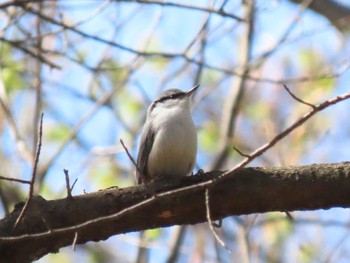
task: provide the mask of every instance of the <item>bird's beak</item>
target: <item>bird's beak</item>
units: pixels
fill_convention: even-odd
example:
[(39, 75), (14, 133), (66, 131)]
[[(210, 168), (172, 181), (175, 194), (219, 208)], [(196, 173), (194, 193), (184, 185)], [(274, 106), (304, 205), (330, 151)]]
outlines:
[(191, 96), (199, 87), (199, 85), (194, 86), (192, 89), (191, 89), (188, 91), (186, 93), (187, 96)]

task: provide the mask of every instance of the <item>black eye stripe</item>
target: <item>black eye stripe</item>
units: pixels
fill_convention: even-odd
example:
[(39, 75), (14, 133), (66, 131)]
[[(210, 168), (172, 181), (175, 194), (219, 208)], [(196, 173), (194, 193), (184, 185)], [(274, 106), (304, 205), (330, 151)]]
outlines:
[(175, 93), (177, 94), (172, 94), (168, 96), (163, 97), (155, 101), (155, 103), (160, 103), (165, 101), (169, 99), (176, 99), (181, 97), (185, 95), (185, 93)]

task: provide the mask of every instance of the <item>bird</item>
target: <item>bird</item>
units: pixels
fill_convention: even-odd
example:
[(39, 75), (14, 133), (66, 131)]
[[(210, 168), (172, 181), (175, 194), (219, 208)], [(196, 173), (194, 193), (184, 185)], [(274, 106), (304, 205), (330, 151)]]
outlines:
[(147, 113), (146, 120), (141, 133), (141, 137), (136, 165), (136, 178), (137, 184), (146, 184), (154, 181), (181, 178), (191, 174), (196, 163), (197, 147), (197, 132), (191, 114), (191, 97), (198, 88), (199, 84), (193, 87), (193, 88), (186, 92), (179, 89), (169, 89), (162, 92), (151, 104), (148, 108)]

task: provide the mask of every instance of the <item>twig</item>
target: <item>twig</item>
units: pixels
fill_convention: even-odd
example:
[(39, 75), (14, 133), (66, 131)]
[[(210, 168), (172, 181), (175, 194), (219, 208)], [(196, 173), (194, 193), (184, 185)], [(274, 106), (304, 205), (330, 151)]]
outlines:
[(306, 102), (303, 100), (299, 98), (291, 92), (289, 88), (288, 88), (286, 84), (283, 84), (283, 86), (285, 89), (289, 94), (292, 98), (301, 103), (305, 105), (309, 106), (314, 109), (315, 109), (316, 106), (310, 103)]
[(24, 206), (20, 214), (15, 223), (14, 227), (16, 228), (20, 222), (23, 218), (26, 211), (31, 200), (33, 196), (34, 186), (37, 168), (38, 163), (41, 150), (42, 142), (42, 131), (43, 115), (44, 115), (42, 112), (40, 120), (39, 135), (39, 139), (35, 156), (34, 163), (31, 180), (30, 183), (29, 194)]
[[(169, 59), (181, 58), (188, 62), (210, 69), (233, 75), (238, 76), (245, 79), (249, 79), (255, 81), (271, 83), (281, 83), (281, 81), (277, 81), (272, 79), (267, 79), (257, 78), (248, 74), (242, 74), (233, 70), (229, 69), (225, 69), (204, 63), (188, 56), (183, 52), (150, 52), (143, 50), (139, 50), (111, 41), (105, 39), (95, 35), (91, 35), (72, 26), (60, 21), (56, 20), (51, 17), (47, 16), (28, 6), (27, 5), (24, 9), (28, 12), (41, 17), (43, 19), (51, 23), (73, 32), (85, 38), (94, 40), (107, 45), (118, 48), (124, 51), (144, 57), (161, 57)], [(310, 77), (305, 77), (300, 79), (288, 79), (283, 82), (296, 81), (309, 81)], [(330, 76), (329, 75), (315, 76), (318, 77), (325, 77)], [(251, 22), (248, 24), (252, 24)]]
[(72, 246), (74, 252), (76, 250), (76, 246), (78, 237), (78, 232), (75, 232), (73, 241)]
[[(36, 10), (27, 6), (23, 9), (35, 15), (39, 16), (49, 22), (71, 31), (85, 38), (94, 40), (104, 44), (112, 46), (139, 56), (146, 57), (162, 57), (168, 59), (182, 58), (186, 61), (194, 64), (198, 66), (202, 66), (208, 69), (210, 69), (224, 73), (237, 76), (243, 78), (263, 83), (268, 83), (277, 84), (293, 82), (306, 82), (324, 78), (333, 78), (341, 75), (343, 73), (327, 74), (322, 74), (311, 76), (304, 76), (295, 78), (291, 78), (282, 80), (277, 80), (265, 78), (259, 78), (248, 74), (243, 76), (241, 73), (231, 69), (226, 69), (198, 61), (188, 56), (182, 52), (149, 52), (142, 50), (137, 50), (127, 46), (122, 45), (118, 43), (101, 38), (99, 36), (91, 35), (63, 22), (54, 19), (41, 13)], [(24, 42), (27, 40), (23, 40)], [(19, 48), (23, 48), (22, 46)]]
[(63, 22), (54, 19), (54, 18), (47, 16), (28, 6), (27, 5), (24, 9), (24, 10), (38, 16), (47, 21), (58, 26), (62, 26), (65, 30), (69, 30), (85, 38), (94, 40), (107, 45), (118, 48), (124, 51), (143, 56), (157, 56), (161, 54), (167, 57), (172, 58), (180, 55), (178, 53), (174, 53), (164, 54), (157, 52), (149, 52), (137, 50), (118, 43), (111, 41), (105, 39), (95, 35), (91, 35), (85, 32), (80, 30), (73, 26), (66, 24)]
[(46, 64), (52, 68), (59, 69), (61, 69), (61, 67), (53, 62), (47, 59), (38, 52), (38, 53), (35, 52), (23, 46), (16, 41), (9, 40), (2, 37), (0, 37), (0, 41), (3, 41), (18, 49), (22, 50), (25, 53), (29, 55), (43, 63)]
[(245, 154), (240, 150), (236, 147), (234, 146), (232, 146), (235, 151), (239, 154), (244, 157), (248, 157), (251, 155)]
[[(236, 20), (240, 22), (244, 22), (244, 19), (232, 14), (230, 14), (226, 12), (221, 9), (217, 10), (211, 8), (207, 8), (198, 6), (174, 3), (168, 3), (160, 1), (151, 1), (137, 0), (133, 2), (136, 2), (146, 4), (152, 4), (164, 6), (175, 7), (187, 9), (200, 11), (204, 12), (213, 13), (218, 15)], [(12, 1), (6, 2), (0, 5), (0, 9), (3, 9), (12, 6), (22, 6), (26, 4), (24, 3), (39, 2), (43, 0), (22, 0), (20, 1)], [(118, 0), (119, 2), (123, 2), (127, 0)], [(127, 1), (130, 2), (129, 0)]]
[(4, 9), (12, 6), (22, 6), (26, 4), (31, 3), (41, 2), (44, 0), (22, 0), (20, 1), (16, 0), (12, 0), (14, 1), (10, 1), (0, 4), (0, 9)]
[(78, 178), (76, 178), (73, 183), (71, 187), (70, 188), (71, 193), (75, 185), (78, 180)]
[[(218, 10), (211, 8), (209, 8), (197, 6), (192, 5), (175, 3), (162, 1), (140, 0), (136, 0), (132, 1), (135, 2), (145, 4), (151, 4), (163, 6), (173, 7), (177, 7), (183, 9), (187, 9), (205, 12), (216, 14), (218, 15), (236, 20), (240, 22), (245, 22), (246, 20), (235, 15), (231, 14), (228, 13), (220, 9)], [(124, 1), (130, 2), (130, 0), (118, 0), (118, 2), (126, 2)]]
[(72, 198), (72, 194), (71, 192), (72, 188), (70, 186), (69, 176), (68, 171), (67, 169), (63, 169), (65, 176), (66, 186), (67, 194), (67, 198)]
[(292, 222), (294, 222), (294, 219), (291, 213), (287, 211), (285, 211), (285, 213), (288, 219)]
[(350, 98), (350, 93), (346, 93), (346, 94), (327, 100), (315, 106), (308, 112), (302, 117), (296, 121), (291, 125), (283, 131), (277, 135), (269, 142), (257, 149), (244, 160), (235, 167), (219, 176), (220, 179), (226, 176), (226, 175), (246, 166), (249, 163), (261, 155), (271, 148), (278, 142), (304, 123), (314, 115), (319, 112), (330, 106)]
[(26, 184), (30, 184), (31, 182), (27, 180), (25, 180), (13, 178), (8, 177), (0, 176), (0, 180), (4, 180), (16, 182)]
[(209, 190), (208, 187), (205, 191), (205, 196), (206, 214), (208, 223), (211, 231), (218, 243), (227, 250), (230, 255), (232, 252), (228, 246), (225, 243), (218, 235), (215, 231), (211, 218), (210, 212), (209, 197)]
[(236, 128), (238, 116), (244, 101), (246, 87), (248, 81), (247, 77), (251, 74), (251, 67), (250, 65), (252, 57), (254, 26), (254, 22), (256, 14), (256, 10), (254, 1), (250, 0), (248, 1), (244, 1), (243, 10), (245, 19), (249, 22), (244, 25), (244, 32), (243, 34), (239, 62), (242, 65), (240, 70), (237, 70), (242, 78), (234, 78), (233, 82), (230, 88), (229, 94), (225, 100), (224, 113), (221, 124), (222, 130), (221, 138), (219, 142), (219, 152), (213, 163), (211, 165), (211, 170), (216, 170), (221, 168), (228, 158), (229, 150), (229, 145), (232, 144), (232, 140), (236, 131)]
[[(33, 118), (33, 123), (39, 123), (40, 113), (43, 103), (42, 93), (42, 64), (40, 61), (36, 60), (35, 66), (33, 83), (33, 87), (35, 91), (35, 102)], [(37, 55), (40, 56), (42, 55), (42, 44), (44, 37), (41, 36), (41, 18), (37, 17), (35, 22), (36, 26), (36, 33), (37, 37), (36, 44)], [(33, 133), (33, 154), (34, 154), (36, 144), (38, 140), (38, 127), (35, 125)], [(41, 12), (43, 11), (43, 2), (39, 2), (38, 5), (38, 11)]]
[(122, 146), (126, 152), (126, 153), (131, 161), (134, 165), (138, 172), (138, 173), (142, 175), (143, 174), (141, 170), (139, 168), (137, 164), (129, 152), (122, 139), (120, 139), (120, 141), (122, 145)]
[[(45, 166), (42, 169), (42, 175), (45, 175), (47, 171), (52, 164), (67, 146), (77, 134), (82, 127), (97, 111), (99, 109), (106, 103), (107, 103), (110, 98), (126, 83), (130, 76), (136, 68), (140, 65), (140, 61), (139, 57), (136, 57), (131, 64), (127, 69), (126, 76), (121, 79), (119, 83), (112, 89), (103, 94), (102, 96), (82, 118), (75, 125), (71, 130), (67, 137), (63, 140), (61, 144), (53, 155), (50, 160), (46, 162)], [(43, 176), (38, 180), (43, 180)]]
[(291, 34), (301, 18), (303, 14), (309, 7), (313, 2), (316, 2), (313, 0), (305, 0), (307, 1), (303, 1), (303, 3), (294, 17), (289, 23), (289, 24), (286, 29), (282, 35), (275, 43), (273, 47), (263, 53), (256, 59), (255, 64), (258, 65), (262, 65), (265, 60), (269, 57), (271, 56), (279, 49), (283, 46), (282, 44), (286, 42), (288, 38)]

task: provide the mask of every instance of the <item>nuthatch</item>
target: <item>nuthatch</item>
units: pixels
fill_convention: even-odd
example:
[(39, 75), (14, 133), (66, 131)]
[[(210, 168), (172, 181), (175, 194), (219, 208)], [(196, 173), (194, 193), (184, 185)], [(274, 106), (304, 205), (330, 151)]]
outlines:
[(165, 90), (149, 107), (147, 111), (147, 117), (142, 132), (137, 161), (137, 165), (136, 176), (138, 184), (147, 183), (154, 180), (183, 177), (190, 174), (194, 167), (196, 161), (197, 145), (197, 132), (191, 116), (191, 96), (197, 89), (200, 85), (197, 85), (186, 92), (176, 89)]

